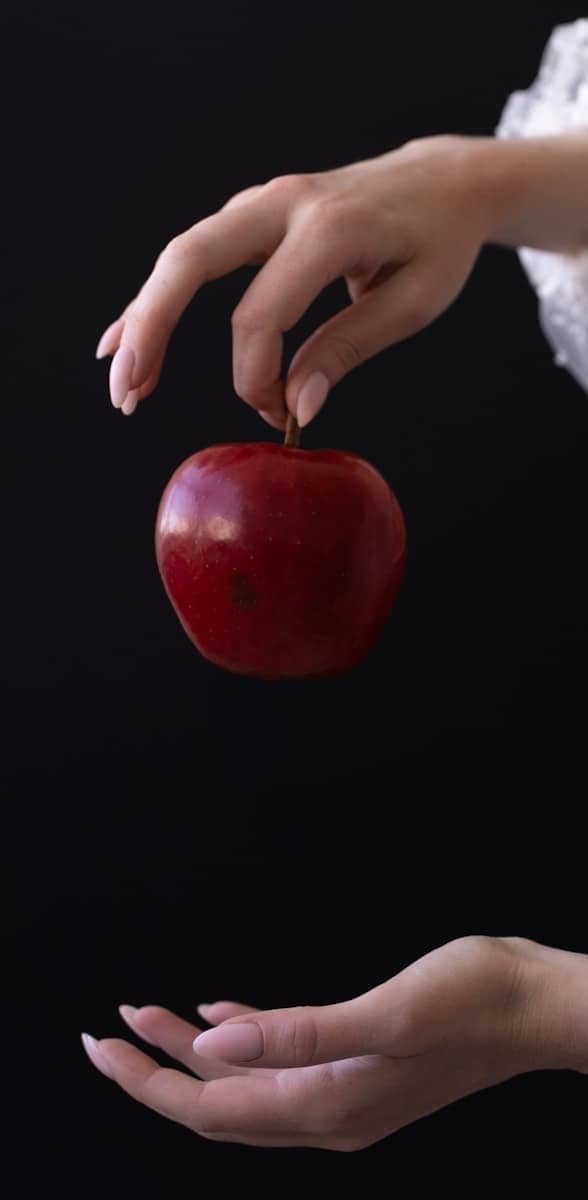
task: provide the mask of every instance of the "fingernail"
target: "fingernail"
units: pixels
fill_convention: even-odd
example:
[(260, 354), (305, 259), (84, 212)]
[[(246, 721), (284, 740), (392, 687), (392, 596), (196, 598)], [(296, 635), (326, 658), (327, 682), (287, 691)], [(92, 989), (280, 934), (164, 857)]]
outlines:
[(112, 341), (112, 336), (116, 326), (118, 326), (120, 318), (113, 322), (109, 325), (102, 335), (97, 346), (95, 354), (97, 359), (101, 359), (113, 351)]
[(126, 1004), (123, 1004), (118, 1007), (118, 1011), (122, 1018), (128, 1023), (132, 1025), (134, 1017), (138, 1009), (134, 1006)]
[(323, 405), (329, 392), (329, 382), (326, 376), (320, 372), (315, 372), (304, 383), (298, 395), (296, 415), (300, 427), (307, 425), (317, 414)]
[(122, 411), (124, 415), (131, 415), (137, 407), (138, 401), (137, 395), (128, 394), (122, 405)]
[(197, 1011), (206, 1021), (208, 1018), (208, 1014), (212, 1007), (212, 1003), (204, 1003), (197, 1005)]
[(112, 1074), (109, 1068), (104, 1055), (101, 1051), (95, 1038), (87, 1033), (81, 1033), (82, 1042), (88, 1056), (95, 1067), (102, 1073), (109, 1078), (113, 1078)]
[(130, 347), (120, 345), (111, 363), (109, 379), (112, 403), (115, 408), (121, 408), (131, 387), (131, 382), (135, 361), (134, 353)]
[(213, 1030), (207, 1031), (201, 1034), (194, 1040), (193, 1047), (196, 1052), (204, 1056), (232, 1062), (246, 1062), (260, 1057), (263, 1050), (263, 1037), (259, 1025), (255, 1024), (245, 1023), (241, 1024), (221, 1026)]

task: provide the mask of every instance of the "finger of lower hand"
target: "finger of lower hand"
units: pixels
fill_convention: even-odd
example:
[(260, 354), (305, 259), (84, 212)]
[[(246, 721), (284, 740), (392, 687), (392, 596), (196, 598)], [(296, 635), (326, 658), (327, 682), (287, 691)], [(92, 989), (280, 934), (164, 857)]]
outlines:
[(280, 1087), (277, 1075), (255, 1076), (232, 1075), (225, 1078), (202, 1082), (176, 1070), (161, 1067), (150, 1057), (123, 1040), (106, 1038), (96, 1042), (97, 1059), (91, 1060), (133, 1099), (204, 1136), (221, 1136), (229, 1129), (236, 1139), (286, 1135), (306, 1140), (304, 1128), (300, 1121), (300, 1096), (296, 1088), (284, 1089)]
[[(127, 1010), (119, 1012), (132, 1031), (151, 1045), (158, 1048), (204, 1079), (213, 1079), (232, 1074), (250, 1074), (252, 1069), (242, 1068), (234, 1070), (225, 1063), (207, 1060), (196, 1053), (193, 1048), (194, 1038), (201, 1032), (200, 1028), (191, 1024), (170, 1011), (160, 1006), (149, 1005), (136, 1009), (131, 1013)], [(269, 1069), (257, 1068), (258, 1072), (267, 1074)]]
[(259, 1009), (254, 1007), (231, 1001), (218, 1001), (211, 1003), (198, 1005), (197, 1010), (209, 1024), (216, 1025), (232, 1017), (245, 1015), (259, 1011)]

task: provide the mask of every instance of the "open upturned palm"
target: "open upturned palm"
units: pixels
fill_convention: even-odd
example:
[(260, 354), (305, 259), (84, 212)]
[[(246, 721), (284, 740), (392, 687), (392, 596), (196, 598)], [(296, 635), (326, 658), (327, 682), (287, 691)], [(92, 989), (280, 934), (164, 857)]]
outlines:
[[(519, 1036), (525, 1014), (518, 987), (520, 960), (527, 952), (521, 940), (467, 937), (437, 949), (378, 987), (349, 1001), (329, 1006), (261, 1011), (231, 1002), (220, 1002), (206, 1008), (207, 1021), (214, 1026), (193, 1049), (200, 1029), (162, 1008), (150, 1006), (134, 1010), (122, 1006), (125, 1019), (139, 1038), (165, 1051), (193, 1074), (158, 1066), (154, 1060), (126, 1042), (114, 1039), (86, 1043), (91, 1060), (134, 1098), (207, 1138), (261, 1145), (303, 1145), (352, 1151), (369, 1145), (409, 1123), (472, 1092), (495, 1084), (534, 1065), (528, 1040)], [(244, 1024), (258, 1039), (261, 1052), (249, 1066), (243, 1064)], [(240, 1049), (229, 1040), (238, 1031)], [(242, 1062), (232, 1062), (237, 1050)]]

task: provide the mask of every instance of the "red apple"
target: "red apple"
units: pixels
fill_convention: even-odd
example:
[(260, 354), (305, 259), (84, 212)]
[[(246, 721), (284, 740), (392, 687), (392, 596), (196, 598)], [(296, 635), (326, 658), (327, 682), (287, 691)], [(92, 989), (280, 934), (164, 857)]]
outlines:
[(351, 453), (332, 450), (309, 451), (272, 443), (217, 445), (190, 456), (175, 472), (162, 495), (156, 522), (156, 556), (165, 589), (187, 635), (206, 658), (228, 670), (269, 680), (336, 675), (353, 667), (367, 654), (383, 627), (401, 584), (406, 560), (406, 531), (402, 512), (393, 491), (374, 467)]

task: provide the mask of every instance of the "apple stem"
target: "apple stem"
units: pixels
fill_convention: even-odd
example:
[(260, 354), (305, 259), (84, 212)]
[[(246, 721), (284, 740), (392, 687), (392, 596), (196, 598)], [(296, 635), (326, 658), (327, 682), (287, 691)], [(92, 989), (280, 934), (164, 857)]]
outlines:
[(290, 412), (288, 412), (284, 443), (285, 447), (297, 449), (300, 445), (300, 427), (295, 416)]

